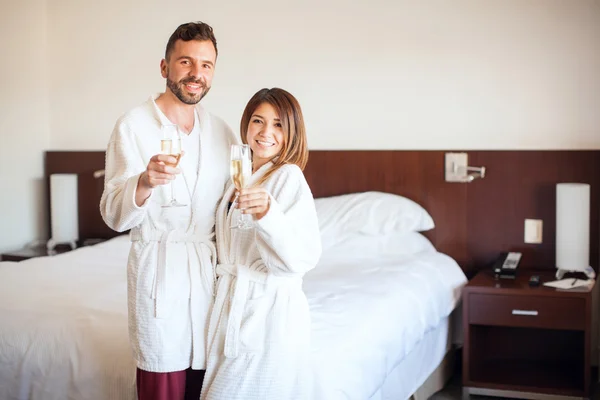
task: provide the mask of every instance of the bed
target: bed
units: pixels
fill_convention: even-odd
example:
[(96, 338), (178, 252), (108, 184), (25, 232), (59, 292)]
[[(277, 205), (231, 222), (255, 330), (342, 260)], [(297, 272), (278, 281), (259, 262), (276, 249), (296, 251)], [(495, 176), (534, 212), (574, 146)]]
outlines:
[[(359, 399), (408, 398), (438, 366), (452, 345), (451, 314), (457, 303), (464, 276), (452, 259), (436, 251), (400, 257), (360, 258), (351, 254), (326, 257), (316, 269), (307, 275), (304, 286), (311, 308), (313, 323), (313, 346), (316, 399)], [(123, 235), (103, 243), (52, 257), (30, 259), (21, 263), (3, 262), (0, 268), (0, 399), (135, 399), (135, 364), (132, 358), (127, 335), (125, 268), (129, 246), (129, 239)]]
[[(402, 197), (370, 191), (348, 199), (341, 196), (324, 199), (318, 206), (324, 250), (319, 266), (305, 276), (304, 287), (311, 308), (314, 391), (312, 398), (316, 400), (357, 399), (424, 399), (441, 388), (453, 370), (452, 354), (459, 341), (460, 292), (466, 281), (465, 275), (454, 259), (438, 251), (421, 232), (428, 230), (427, 212), (417, 204)], [(84, 247), (57, 256), (31, 259), (20, 263), (0, 262), (0, 399), (135, 399), (135, 365), (128, 344), (126, 306), (126, 264), (129, 247), (128, 235), (119, 235), (97, 245)], [(403, 218), (388, 219), (390, 207), (402, 209)], [(373, 207), (372, 201), (379, 201), (378, 207)]]

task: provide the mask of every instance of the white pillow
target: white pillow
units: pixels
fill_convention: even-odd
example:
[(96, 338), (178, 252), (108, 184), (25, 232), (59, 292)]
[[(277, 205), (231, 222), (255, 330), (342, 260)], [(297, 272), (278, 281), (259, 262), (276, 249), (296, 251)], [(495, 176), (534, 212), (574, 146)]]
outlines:
[(399, 195), (374, 191), (314, 199), (322, 238), (322, 244), (324, 249), (332, 246), (344, 240), (353, 234), (358, 233), (375, 236), (387, 234), (393, 232), (414, 232), (425, 231), (435, 228), (433, 220), (427, 211), (414, 201)]
[(410, 255), (427, 252), (437, 252), (436, 248), (425, 236), (418, 232), (392, 232), (387, 234), (376, 236), (365, 235), (360, 233), (349, 236), (341, 242), (336, 244), (324, 251), (323, 258), (333, 258), (337, 259), (341, 258), (362, 259), (366, 258), (370, 259), (382, 257), (392, 257)]

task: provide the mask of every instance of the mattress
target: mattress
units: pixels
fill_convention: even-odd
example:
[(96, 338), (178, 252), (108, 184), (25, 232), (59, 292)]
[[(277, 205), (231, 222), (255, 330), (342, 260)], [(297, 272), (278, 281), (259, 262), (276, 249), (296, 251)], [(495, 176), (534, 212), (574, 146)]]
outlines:
[[(361, 259), (360, 254), (346, 254), (342, 257), (327, 260), (305, 278), (305, 290), (311, 307), (313, 367), (315, 386), (314, 399), (369, 399), (380, 389), (389, 374), (409, 356), (413, 350), (429, 332), (434, 330), (448, 317), (458, 304), (466, 278), (454, 260), (439, 252), (434, 251), (410, 255), (373, 259)], [(423, 382), (413, 382), (414, 390)]]
[[(103, 243), (52, 257), (36, 258), (18, 263), (0, 263), (0, 399), (26, 399), (129, 400), (135, 398), (135, 365), (128, 342), (126, 294), (126, 265), (130, 243), (127, 237), (122, 236)], [(380, 390), (388, 375), (402, 363), (429, 332), (435, 331), (456, 306), (466, 279), (454, 260), (434, 251), (408, 256), (377, 259), (361, 259), (359, 254), (347, 254), (343, 257), (324, 257), (322, 262), (305, 277), (304, 286), (311, 309), (312, 323), (312, 348), (315, 389), (312, 399), (368, 399)]]
[(454, 321), (454, 317), (447, 317), (440, 322), (437, 327), (427, 332), (419, 342), (403, 360), (388, 374), (379, 390), (368, 399), (371, 400), (405, 400), (410, 398), (421, 386), (438, 367), (448, 352), (452, 350), (453, 345), (452, 334), (452, 325)]
[(135, 366), (128, 340), (126, 281), (126, 265), (130, 243), (127, 237), (119, 237), (103, 243), (51, 257), (35, 258), (17, 263), (0, 263), (0, 400), (23, 399), (39, 400), (135, 399)]

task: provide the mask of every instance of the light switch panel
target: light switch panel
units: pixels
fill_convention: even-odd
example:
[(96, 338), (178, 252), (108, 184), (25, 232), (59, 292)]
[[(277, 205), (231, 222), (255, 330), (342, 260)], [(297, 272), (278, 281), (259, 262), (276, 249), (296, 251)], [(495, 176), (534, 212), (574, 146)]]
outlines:
[(468, 182), (467, 170), (468, 160), (468, 153), (445, 153), (445, 182)]

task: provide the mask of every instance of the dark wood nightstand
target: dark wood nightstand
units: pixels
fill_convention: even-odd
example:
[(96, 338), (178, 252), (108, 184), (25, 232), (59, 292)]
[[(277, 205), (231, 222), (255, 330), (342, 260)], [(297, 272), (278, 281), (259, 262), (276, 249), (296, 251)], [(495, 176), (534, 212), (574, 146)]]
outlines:
[(23, 248), (19, 250), (5, 252), (0, 255), (0, 261), (14, 261), (18, 262), (32, 258), (53, 255), (62, 253), (67, 252), (71, 250), (71, 246), (57, 246), (53, 253), (48, 253), (46, 246), (38, 246), (34, 247), (29, 247)]
[(463, 399), (471, 394), (530, 399), (545, 399), (573, 398), (589, 398), (591, 386), (590, 376), (592, 291), (562, 291), (542, 286), (529, 288), (528, 281), (531, 275), (540, 275), (541, 283), (554, 280), (555, 270), (540, 271), (519, 269), (515, 280), (495, 279), (491, 270), (479, 272), (463, 290), (463, 319), (464, 337), (463, 360)]

